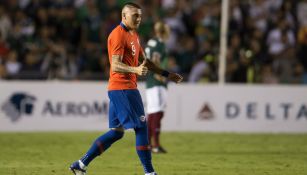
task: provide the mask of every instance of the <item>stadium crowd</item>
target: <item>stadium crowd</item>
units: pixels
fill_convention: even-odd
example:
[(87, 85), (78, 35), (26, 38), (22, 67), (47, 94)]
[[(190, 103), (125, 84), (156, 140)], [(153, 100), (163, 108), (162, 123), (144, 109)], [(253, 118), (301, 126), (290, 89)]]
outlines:
[[(109, 73), (109, 67), (106, 44), (108, 33), (119, 24), (121, 17), (119, 12), (121, 7), (126, 1), (122, 0), (0, 0), (0, 79), (6, 80), (15, 79), (43, 79), (84, 80), (106, 80)], [(307, 0), (294, 1), (290, 0), (230, 0), (229, 17), (228, 44), (226, 59), (226, 81), (231, 83), (298, 84), (307, 84)], [(169, 58), (168, 69), (183, 74), (186, 81), (195, 83), (208, 82), (217, 82), (218, 76), (218, 65), (220, 34), (221, 0), (134, 0), (143, 7), (142, 24), (139, 31), (142, 45), (145, 46), (148, 39), (153, 36), (153, 25), (155, 21), (164, 20), (171, 28), (171, 36), (167, 43)]]

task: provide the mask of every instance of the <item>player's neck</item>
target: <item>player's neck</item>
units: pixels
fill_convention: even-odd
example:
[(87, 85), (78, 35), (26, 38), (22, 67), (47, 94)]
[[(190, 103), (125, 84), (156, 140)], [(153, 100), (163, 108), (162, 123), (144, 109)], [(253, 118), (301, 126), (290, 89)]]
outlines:
[(122, 28), (123, 28), (127, 31), (130, 31), (132, 29), (128, 29), (130, 28), (125, 24), (126, 23), (122, 21), (120, 24)]
[(129, 34), (133, 35), (135, 32), (135, 30), (130, 28), (126, 25), (124, 21), (123, 20), (120, 24), (122, 28), (123, 27), (128, 33), (129, 31)]

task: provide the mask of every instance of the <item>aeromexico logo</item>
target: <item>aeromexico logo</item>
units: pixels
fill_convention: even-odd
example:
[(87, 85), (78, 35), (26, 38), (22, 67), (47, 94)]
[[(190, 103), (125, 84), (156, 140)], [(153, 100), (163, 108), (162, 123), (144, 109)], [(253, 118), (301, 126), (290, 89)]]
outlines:
[(34, 107), (36, 99), (34, 96), (23, 92), (19, 92), (12, 94), (7, 100), (1, 107), (1, 109), (13, 123), (17, 121), (23, 116), (28, 116), (32, 114)]
[(30, 117), (35, 115), (41, 117), (56, 117), (60, 118), (79, 117), (85, 118), (94, 117), (107, 118), (109, 104), (107, 99), (103, 100), (99, 100), (71, 101), (64, 100), (62, 99), (44, 100), (40, 98), (39, 103), (38, 102), (37, 97), (31, 94), (23, 92), (15, 92), (1, 105), (1, 109), (9, 119), (13, 122), (18, 122), (23, 116)]

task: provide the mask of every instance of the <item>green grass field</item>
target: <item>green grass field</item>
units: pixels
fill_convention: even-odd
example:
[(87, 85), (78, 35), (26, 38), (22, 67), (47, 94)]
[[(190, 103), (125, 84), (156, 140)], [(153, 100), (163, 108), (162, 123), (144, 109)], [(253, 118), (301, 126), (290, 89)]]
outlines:
[[(164, 155), (153, 155), (153, 161), (156, 171), (161, 175), (307, 175), (307, 134), (229, 134), (197, 133), (181, 133), (169, 132), (162, 135), (163, 146), (168, 149), (169, 153)], [(72, 173), (67, 169), (71, 163), (82, 156), (96, 137), (101, 134), (97, 132), (56, 132), (54, 133), (0, 133), (0, 175), (68, 175)], [(93, 161), (88, 170), (88, 175), (144, 175), (134, 148), (134, 134), (131, 132), (127, 132), (124, 138), (120, 141), (116, 143), (104, 154)]]

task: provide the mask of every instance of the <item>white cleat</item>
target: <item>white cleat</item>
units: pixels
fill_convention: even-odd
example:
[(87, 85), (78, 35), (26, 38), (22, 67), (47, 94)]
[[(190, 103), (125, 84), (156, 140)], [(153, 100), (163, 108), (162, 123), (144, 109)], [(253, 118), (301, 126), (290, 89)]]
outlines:
[(144, 175), (157, 175), (157, 173), (153, 172), (151, 173), (147, 173)]
[(75, 162), (70, 166), (69, 170), (70, 169), (74, 174), (75, 175), (84, 175), (86, 174), (86, 170), (82, 168), (81, 168), (80, 164), (84, 165), (83, 164), (80, 160)]

